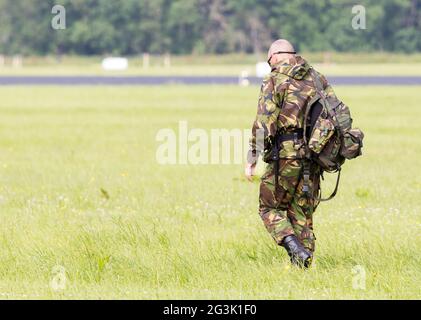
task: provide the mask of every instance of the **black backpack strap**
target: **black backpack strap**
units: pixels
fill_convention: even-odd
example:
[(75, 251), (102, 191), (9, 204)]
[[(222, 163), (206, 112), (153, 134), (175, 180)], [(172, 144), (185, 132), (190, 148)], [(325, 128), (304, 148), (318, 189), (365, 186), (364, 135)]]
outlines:
[(341, 174), (341, 169), (339, 166), (337, 173), (338, 171), (337, 179), (334, 191), (332, 193), (328, 198), (323, 199), (321, 196), (316, 199), (317, 201), (324, 202), (329, 201), (335, 197), (338, 191), (339, 185)]

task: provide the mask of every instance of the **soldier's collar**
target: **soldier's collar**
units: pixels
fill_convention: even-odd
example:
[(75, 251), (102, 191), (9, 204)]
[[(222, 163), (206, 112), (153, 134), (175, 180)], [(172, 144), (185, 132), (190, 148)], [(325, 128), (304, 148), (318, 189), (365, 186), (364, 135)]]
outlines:
[(295, 56), (289, 59), (282, 61), (281, 61), (277, 63), (272, 66), (271, 65), (271, 70), (274, 71), (282, 67), (290, 67), (294, 65), (298, 62), (301, 57), (299, 55), (295, 55)]
[(295, 55), (295, 56), (287, 60), (281, 61), (271, 66), (271, 70), (272, 72), (276, 70), (285, 69), (287, 69), (292, 67), (295, 65), (306, 61), (299, 55)]
[(288, 66), (291, 64), (287, 63), (290, 61), (288, 60), (283, 60), (285, 61), (281, 61), (271, 66), (272, 71), (274, 71), (278, 69), (282, 66)]

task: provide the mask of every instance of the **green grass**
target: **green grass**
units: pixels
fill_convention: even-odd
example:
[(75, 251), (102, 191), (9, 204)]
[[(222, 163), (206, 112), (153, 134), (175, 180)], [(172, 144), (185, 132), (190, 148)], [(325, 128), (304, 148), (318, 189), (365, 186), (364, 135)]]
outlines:
[[(87, 66), (79, 65), (36, 66), (23, 67), (21, 68), (4, 67), (0, 68), (0, 76), (32, 76), (47, 75), (52, 76), (56, 75), (65, 76), (90, 75), (105, 76), (204, 76), (239, 76), (244, 70), (251, 76), (255, 76), (255, 63), (246, 64), (222, 65), (205, 65), (179, 66), (163, 67), (165, 66), (155, 65), (145, 69), (138, 64), (134, 64), (125, 71), (103, 71), (99, 63), (95, 63)], [(328, 76), (421, 76), (421, 63), (414, 63), (410, 64), (400, 63), (378, 64), (363, 64), (313, 64), (317, 69)]]
[[(239, 76), (242, 71), (247, 71), (251, 76), (255, 74), (255, 65), (257, 61), (266, 61), (267, 57), (263, 54), (258, 56), (252, 55), (235, 55), (179, 56), (171, 56), (171, 67), (164, 67), (164, 56), (151, 56), (149, 68), (143, 68), (142, 56), (129, 58), (129, 69), (125, 71), (113, 72), (103, 71), (101, 67), (102, 57), (87, 57), (65, 56), (59, 61), (53, 57), (23, 57), (23, 67), (12, 67), (11, 58), (6, 58), (4, 65), (0, 67), (0, 75), (12, 75), (16, 76), (29, 75), (146, 75), (214, 75)], [(331, 53), (330, 55), (322, 53), (301, 53), (305, 58), (316, 66), (322, 72), (328, 75), (362, 75), (393, 76), (400, 75), (421, 76), (421, 54), (408, 55), (385, 53)]]
[[(420, 177), (421, 134), (419, 101), (421, 97), (419, 87), (337, 87), (336, 92), (352, 109), (355, 124), (363, 129), (366, 135), (364, 157), (346, 164), (339, 194), (332, 202), (321, 205), (315, 215), (317, 246), (315, 265), (310, 271), (290, 269), (285, 252), (276, 246), (264, 228), (257, 211), (258, 183), (250, 184), (243, 178), (241, 165), (161, 166), (155, 162), (156, 134), (160, 128), (177, 128), (178, 120), (189, 120), (189, 127), (214, 128), (249, 128), (254, 116), (258, 88), (182, 86), (159, 87), (0, 87), (0, 210), (2, 217), (0, 228), (0, 298), (52, 298), (56, 299), (109, 298), (126, 299), (179, 298), (362, 299), (417, 299), (421, 298)], [(66, 288), (54, 291), (51, 286), (55, 266), (64, 267), (66, 274)], [(366, 290), (353, 289), (353, 269), (358, 264), (366, 270)], [(325, 190), (332, 188), (333, 180), (331, 176), (324, 185)]]

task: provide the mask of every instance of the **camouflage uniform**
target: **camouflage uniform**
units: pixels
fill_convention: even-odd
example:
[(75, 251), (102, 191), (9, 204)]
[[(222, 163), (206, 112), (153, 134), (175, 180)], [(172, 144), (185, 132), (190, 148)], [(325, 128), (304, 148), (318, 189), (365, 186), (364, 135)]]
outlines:
[[(274, 163), (268, 164), (266, 171), (262, 177), (260, 188), (259, 213), (267, 229), (276, 242), (280, 245), (284, 237), (295, 234), (305, 247), (313, 253), (315, 248), (315, 237), (313, 231), (313, 213), (319, 203), (311, 198), (305, 197), (303, 190), (303, 180), (302, 176), (304, 152), (303, 139), (282, 142), (280, 154), (278, 188), (275, 187)], [(265, 146), (278, 130), (282, 133), (289, 133), (303, 128), (304, 109), (311, 98), (315, 93), (315, 87), (310, 70), (311, 66), (299, 55), (287, 61), (273, 66), (271, 74), (264, 79), (260, 94), (256, 119), (253, 126), (248, 157), (248, 163), (256, 163), (258, 155), (264, 150)], [(319, 193), (320, 172), (319, 167), (313, 164), (309, 183), (314, 197)], [(324, 77), (320, 75), (325, 91), (328, 95), (334, 95), (334, 92)], [(263, 133), (261, 139), (259, 139), (259, 133)]]

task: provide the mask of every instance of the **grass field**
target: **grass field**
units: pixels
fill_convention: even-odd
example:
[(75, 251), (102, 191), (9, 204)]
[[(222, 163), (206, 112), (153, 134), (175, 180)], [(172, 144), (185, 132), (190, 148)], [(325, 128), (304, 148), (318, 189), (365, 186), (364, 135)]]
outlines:
[[(266, 61), (267, 57), (263, 55), (258, 56), (252, 55), (211, 55), (207, 56), (171, 56), (171, 66), (165, 67), (163, 56), (151, 56), (149, 68), (144, 68), (142, 57), (129, 57), (129, 68), (125, 71), (115, 72), (103, 71), (101, 67), (102, 57), (81, 57), (65, 56), (59, 61), (53, 57), (24, 57), (22, 67), (12, 67), (12, 57), (5, 58), (5, 64), (0, 67), (0, 76), (9, 75), (19, 76), (26, 75), (129, 75), (147, 76), (152, 75), (180, 75), (239, 76), (242, 71), (247, 71), (251, 76), (255, 75), (255, 65), (257, 61)], [(332, 53), (328, 55), (323, 53), (302, 53), (303, 57), (316, 66), (318, 70), (327, 75), (386, 76), (406, 75), (411, 76), (421, 76), (421, 54), (406, 55), (402, 54), (380, 53)]]
[[(241, 165), (161, 166), (155, 160), (157, 130), (164, 128), (177, 128), (178, 120), (188, 120), (190, 128), (250, 128), (254, 116), (258, 88), (182, 86), (157, 87), (0, 87), (0, 213), (0, 298), (52, 298), (57, 299), (106, 298), (127, 299), (183, 298), (358, 299), (421, 298), (421, 210), (420, 202), (421, 128), (420, 87), (337, 87), (336, 92), (352, 109), (355, 122), (366, 133), (364, 157), (346, 164), (339, 194), (332, 202), (321, 205), (315, 216), (317, 249), (314, 267), (306, 272), (290, 268), (286, 254), (272, 242), (257, 213), (258, 183), (250, 184), (243, 178)], [(365, 289), (354, 289), (355, 266), (366, 272)], [(54, 285), (58, 273), (66, 281)], [(324, 184), (325, 190), (332, 188), (331, 178)]]
[[(0, 76), (36, 76), (41, 75), (48, 76), (69, 76), (86, 75), (109, 76), (210, 76), (239, 76), (244, 70), (251, 76), (255, 76), (256, 72), (255, 63), (245, 64), (221, 65), (190, 65), (165, 67), (161, 65), (155, 65), (148, 68), (144, 68), (139, 64), (133, 64), (125, 71), (103, 71), (99, 61), (88, 66), (72, 65), (42, 66), (28, 66), (19, 68), (5, 67), (0, 68)], [(355, 64), (313, 64), (317, 69), (324, 74), (331, 76), (421, 76), (421, 63), (407, 63), (371, 64), (357, 63)]]

